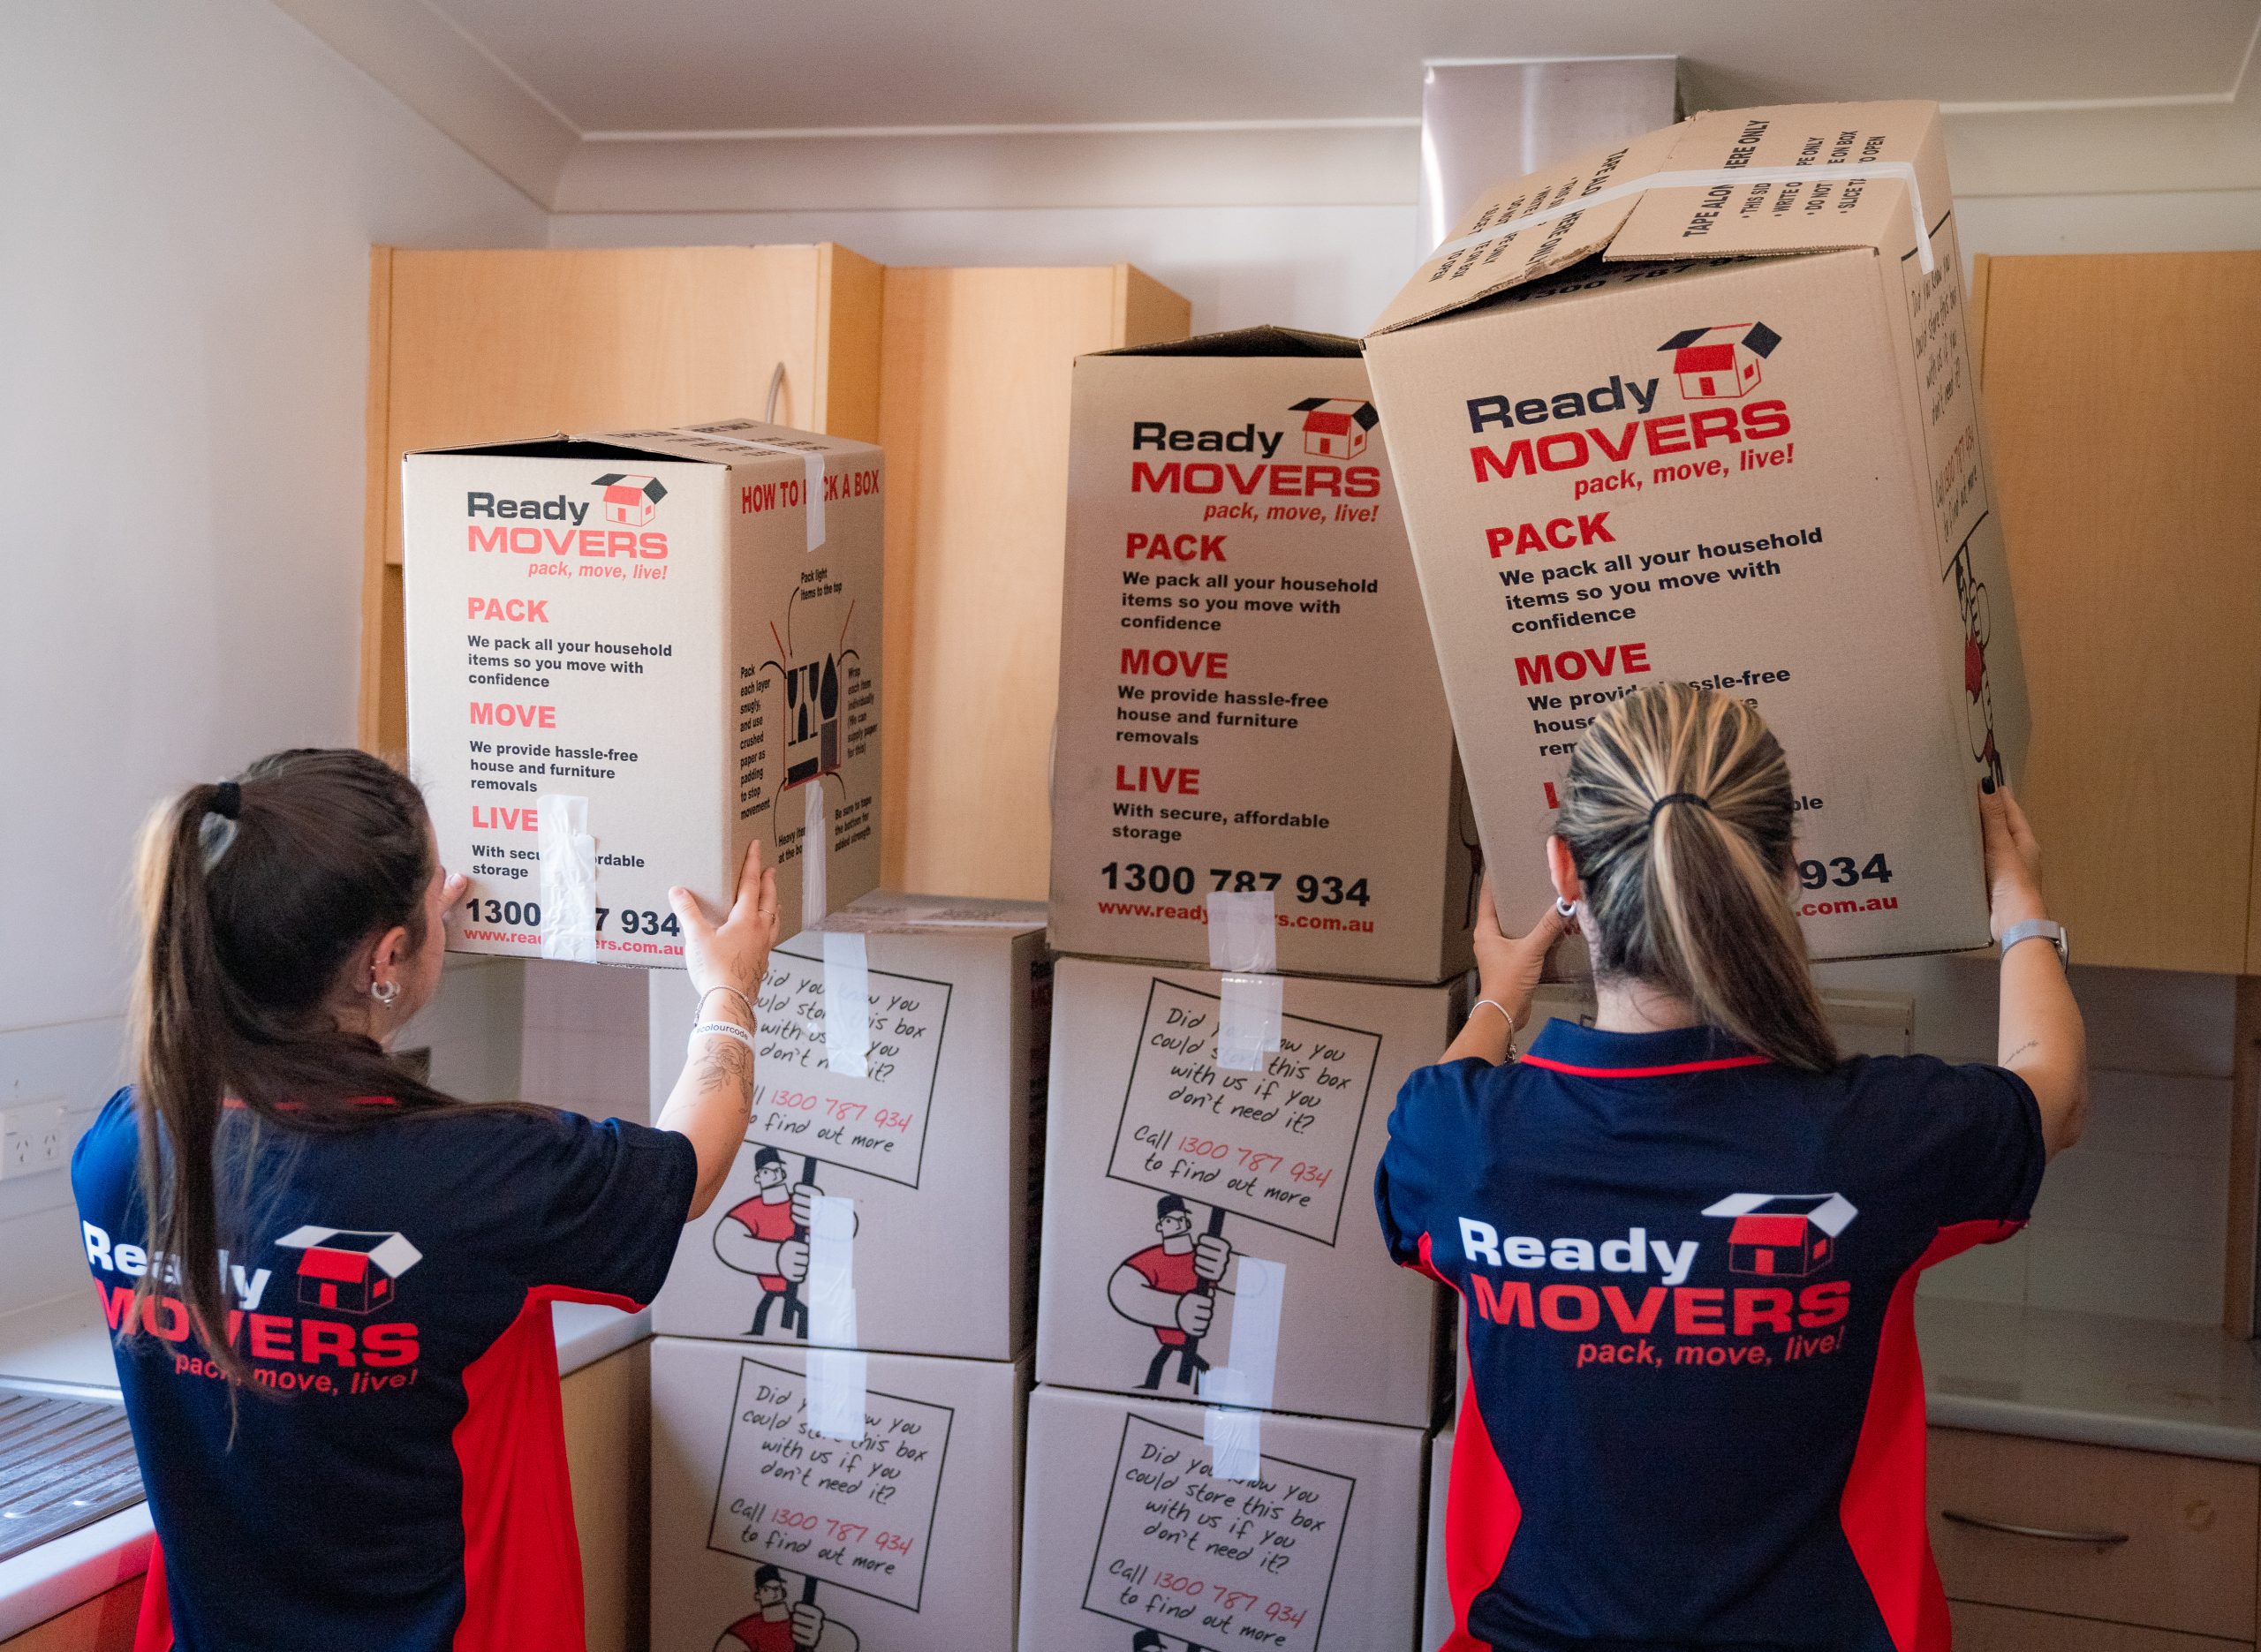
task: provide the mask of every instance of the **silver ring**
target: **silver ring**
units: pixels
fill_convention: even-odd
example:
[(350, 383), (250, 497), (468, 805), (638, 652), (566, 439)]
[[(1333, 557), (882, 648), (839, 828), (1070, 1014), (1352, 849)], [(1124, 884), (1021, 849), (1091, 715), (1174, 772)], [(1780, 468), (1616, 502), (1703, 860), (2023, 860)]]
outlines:
[(1558, 896), (1554, 903), (1554, 908), (1558, 916), (1567, 922), (1575, 919), (1577, 909), (1576, 904), (1566, 901)]
[(399, 984), (396, 981), (373, 981), (369, 988), (369, 994), (379, 1005), (389, 1007), (397, 1000), (400, 992)]

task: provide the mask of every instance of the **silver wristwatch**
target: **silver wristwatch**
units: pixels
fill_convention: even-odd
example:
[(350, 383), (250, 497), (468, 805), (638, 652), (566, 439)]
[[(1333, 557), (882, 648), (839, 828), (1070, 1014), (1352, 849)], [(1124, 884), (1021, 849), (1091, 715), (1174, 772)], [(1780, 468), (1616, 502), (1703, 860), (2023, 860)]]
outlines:
[(2069, 967), (2069, 952), (2067, 932), (2061, 925), (2047, 918), (2036, 918), (2015, 924), (2004, 932), (2000, 941), (2000, 951), (2004, 956), (2015, 945), (2030, 939), (2044, 938), (2052, 941), (2062, 965)]

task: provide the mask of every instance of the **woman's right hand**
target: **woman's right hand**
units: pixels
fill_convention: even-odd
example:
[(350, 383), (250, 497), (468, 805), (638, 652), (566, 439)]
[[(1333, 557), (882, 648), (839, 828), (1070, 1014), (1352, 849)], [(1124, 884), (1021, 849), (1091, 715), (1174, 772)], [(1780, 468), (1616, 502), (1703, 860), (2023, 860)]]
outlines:
[(2006, 784), (1981, 784), (1980, 804), (1992, 936), (1998, 941), (2013, 924), (2046, 917), (2040, 885), (2040, 849), (2024, 814)]
[(1480, 887), (1473, 947), (1478, 969), (1479, 996), (1497, 1003), (1513, 1017), (1517, 1030), (1528, 1022), (1548, 952), (1567, 931), (1567, 922), (1551, 901), (1529, 930), (1518, 937), (1506, 934), (1499, 919), (1488, 873)]
[(683, 928), (685, 971), (702, 999), (716, 988), (726, 987), (743, 995), (750, 1002), (757, 996), (767, 969), (769, 954), (778, 938), (778, 909), (774, 870), (764, 865), (758, 839), (747, 850), (732, 909), (719, 925), (710, 921), (697, 897), (680, 885), (669, 890), (669, 901)]

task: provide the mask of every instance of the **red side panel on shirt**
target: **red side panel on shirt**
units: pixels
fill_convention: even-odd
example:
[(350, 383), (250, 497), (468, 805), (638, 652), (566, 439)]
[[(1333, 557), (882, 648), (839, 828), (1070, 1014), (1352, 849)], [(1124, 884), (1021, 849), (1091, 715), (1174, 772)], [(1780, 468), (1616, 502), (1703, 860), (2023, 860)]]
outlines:
[(578, 1648), (586, 1643), (581, 1571), (563, 1430), (561, 1391), (549, 1303), (558, 1301), (597, 1302), (632, 1311), (640, 1305), (620, 1297), (545, 1287), (530, 1292), (517, 1320), (463, 1371), (467, 1410), (452, 1435), (463, 1482), (465, 1606), (453, 1641), (456, 1652), (507, 1652), (524, 1648)]
[(1951, 1633), (1946, 1598), (1930, 1547), (1926, 1520), (1926, 1436), (1924, 1381), (1914, 1321), (1914, 1296), (1922, 1271), (1975, 1246), (2008, 1238), (2023, 1223), (1975, 1220), (1942, 1228), (1928, 1248), (1898, 1280), (1884, 1320), (1861, 1432), (1841, 1500), (1840, 1523), (1897, 1652), (1950, 1652)]
[(161, 1545), (153, 1539), (138, 1616), (133, 1652), (173, 1652), (175, 1639), (170, 1621), (169, 1598), (165, 1582)]
[[(1445, 1565), (1448, 1591), (1453, 1608), (1452, 1628), (1439, 1652), (1488, 1652), (1487, 1644), (1470, 1635), (1467, 1614), (1475, 1597), (1497, 1581), (1520, 1524), (1521, 1505), (1482, 1417), (1472, 1378), (1458, 1408), (1445, 1517)], [(1422, 1235), (1421, 1248), (1425, 1268), (1429, 1256), (1428, 1235)]]

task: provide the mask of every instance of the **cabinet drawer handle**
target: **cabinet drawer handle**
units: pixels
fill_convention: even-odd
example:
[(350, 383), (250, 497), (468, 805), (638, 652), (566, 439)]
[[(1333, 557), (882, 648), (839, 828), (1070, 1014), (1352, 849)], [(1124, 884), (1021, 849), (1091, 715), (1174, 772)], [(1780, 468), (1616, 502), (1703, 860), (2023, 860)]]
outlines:
[(1942, 1520), (1987, 1531), (2041, 1540), (2105, 1547), (2119, 1545), (2131, 1541), (2129, 1533), (2101, 1530), (2062, 1530), (2018, 1524), (1941, 1508)]

